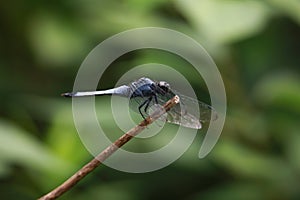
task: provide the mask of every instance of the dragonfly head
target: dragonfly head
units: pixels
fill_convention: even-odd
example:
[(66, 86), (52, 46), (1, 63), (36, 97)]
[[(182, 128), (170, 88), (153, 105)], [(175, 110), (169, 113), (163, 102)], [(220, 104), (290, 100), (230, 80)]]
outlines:
[(169, 83), (168, 83), (164, 81), (160, 81), (156, 83), (158, 87), (161, 91), (163, 93), (168, 93), (170, 91), (170, 87)]

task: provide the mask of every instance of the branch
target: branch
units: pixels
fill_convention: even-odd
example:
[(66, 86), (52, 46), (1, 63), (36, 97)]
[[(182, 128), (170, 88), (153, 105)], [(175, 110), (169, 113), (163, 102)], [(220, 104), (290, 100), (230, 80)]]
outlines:
[(109, 157), (117, 150), (142, 131), (150, 124), (159, 118), (163, 114), (168, 111), (180, 101), (179, 97), (177, 95), (171, 99), (164, 105), (162, 109), (156, 109), (153, 114), (149, 116), (138, 125), (127, 132), (118, 139), (99, 154), (92, 160), (83, 167), (72, 176), (59, 186), (47, 194), (39, 198), (39, 200), (50, 200), (55, 199), (59, 197), (64, 193), (71, 189), (74, 186), (82, 179), (91, 172), (104, 161)]

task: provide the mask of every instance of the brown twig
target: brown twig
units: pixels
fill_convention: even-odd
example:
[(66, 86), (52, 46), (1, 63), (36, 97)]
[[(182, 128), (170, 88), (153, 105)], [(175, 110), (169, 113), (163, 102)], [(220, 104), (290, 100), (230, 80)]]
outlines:
[(157, 109), (154, 113), (149, 116), (138, 125), (127, 132), (118, 139), (99, 154), (92, 160), (83, 167), (72, 176), (59, 186), (47, 194), (39, 198), (39, 200), (50, 200), (55, 199), (59, 197), (64, 193), (69, 190), (88, 174), (91, 172), (105, 160), (112, 155), (115, 151), (126, 143), (131, 139), (142, 131), (150, 124), (178, 103), (179, 103), (179, 97), (175, 96), (166, 103), (163, 107), (163, 109)]

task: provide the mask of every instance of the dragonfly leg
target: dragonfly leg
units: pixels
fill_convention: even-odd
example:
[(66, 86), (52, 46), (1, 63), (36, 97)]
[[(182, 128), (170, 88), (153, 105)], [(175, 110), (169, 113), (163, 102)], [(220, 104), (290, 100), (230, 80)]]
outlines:
[[(138, 108), (139, 112), (143, 118), (144, 120), (145, 118), (145, 117), (142, 112), (141, 110), (144, 105), (147, 104), (149, 105), (149, 100), (150, 98), (149, 98), (143, 102)], [(151, 98), (151, 99), (152, 99), (153, 98)]]
[(154, 99), (156, 104), (158, 104), (158, 100), (156, 95), (154, 95)]
[(146, 105), (144, 109), (145, 113), (147, 113), (149, 105), (152, 100), (152, 97), (149, 97), (147, 100), (147, 101)]

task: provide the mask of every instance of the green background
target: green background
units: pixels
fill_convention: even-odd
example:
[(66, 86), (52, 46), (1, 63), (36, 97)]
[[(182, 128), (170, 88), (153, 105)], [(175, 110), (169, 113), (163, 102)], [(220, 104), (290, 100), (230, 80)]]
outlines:
[[(142, 174), (132, 174), (116, 171), (105, 166), (101, 166), (60, 199), (131, 199), (185, 199), (190, 200), (203, 199), (300, 199), (300, 76), (300, 2), (296, 0), (267, 0), (263, 1), (249, 0), (128, 0), (106, 1), (81, 0), (51, 1), (1, 1), (0, 6), (0, 191), (1, 199), (35, 199), (54, 188), (86, 163), (92, 158), (80, 141), (73, 122), (71, 106), (71, 99), (60, 98), (60, 93), (72, 90), (77, 71), (82, 61), (93, 48), (108, 37), (125, 30), (138, 27), (155, 26), (173, 29), (188, 35), (201, 43), (215, 61), (222, 75), (227, 92), (228, 110), (226, 121), (221, 137), (213, 151), (201, 161), (197, 156), (203, 135), (201, 130), (194, 143), (181, 158), (169, 166), (158, 171)], [(124, 56), (115, 61), (101, 80), (102, 88), (112, 87), (119, 77), (133, 66), (150, 62), (162, 63), (182, 69), (183, 75), (192, 73), (182, 60), (166, 52), (151, 50), (141, 50)], [(105, 97), (96, 100), (101, 111), (102, 121), (110, 132), (114, 132), (113, 139), (122, 134), (110, 117), (109, 98)], [(147, 148), (154, 149), (160, 147), (156, 142), (137, 140), (127, 146), (142, 151), (144, 145), (148, 144)], [(203, 101), (209, 102), (209, 97), (204, 86), (198, 86), (194, 77), (190, 76), (191, 83)], [(173, 133), (163, 139), (170, 139)]]

